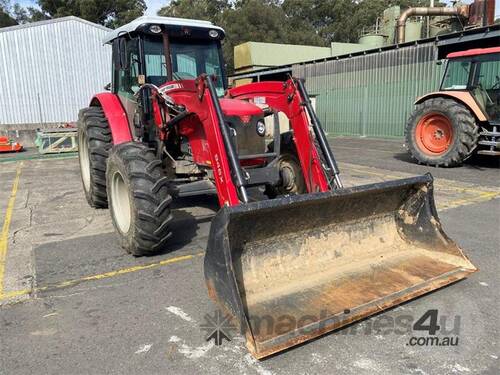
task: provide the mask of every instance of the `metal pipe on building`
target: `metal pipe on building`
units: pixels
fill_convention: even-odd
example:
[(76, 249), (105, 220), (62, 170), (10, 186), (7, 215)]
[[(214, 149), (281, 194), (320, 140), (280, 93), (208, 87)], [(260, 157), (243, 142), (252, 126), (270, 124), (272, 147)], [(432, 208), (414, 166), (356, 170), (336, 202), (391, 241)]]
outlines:
[(455, 7), (452, 8), (448, 7), (419, 7), (409, 8), (402, 13), (397, 22), (397, 26), (398, 44), (405, 43), (405, 28), (407, 19), (414, 16), (458, 16), (468, 18), (468, 10), (469, 8), (466, 4), (465, 6)]

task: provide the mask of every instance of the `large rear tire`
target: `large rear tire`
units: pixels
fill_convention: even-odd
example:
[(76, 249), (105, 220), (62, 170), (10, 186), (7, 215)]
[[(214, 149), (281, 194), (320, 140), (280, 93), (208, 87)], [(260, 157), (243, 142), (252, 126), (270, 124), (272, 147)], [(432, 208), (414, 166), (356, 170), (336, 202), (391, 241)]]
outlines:
[(170, 209), (171, 197), (168, 191), (168, 180), (161, 166), (161, 161), (157, 159), (154, 151), (142, 143), (130, 142), (113, 147), (108, 159), (106, 177), (109, 202), (113, 224), (118, 234), (121, 246), (128, 252), (136, 256), (151, 255), (162, 250), (171, 235), (169, 225), (172, 219)]
[(79, 160), (82, 182), (86, 198), (90, 206), (96, 208), (106, 208), (108, 204), (107, 199), (105, 171), (106, 173), (106, 163), (108, 156), (108, 152), (112, 145), (111, 133), (108, 122), (101, 107), (90, 107), (82, 109), (79, 113), (78, 129)]
[(418, 105), (409, 119), (405, 129), (405, 146), (410, 155), (420, 163), (428, 165), (450, 167), (457, 166), (470, 157), (477, 144), (479, 130), (474, 117), (465, 106), (451, 99), (439, 98), (431, 98)]

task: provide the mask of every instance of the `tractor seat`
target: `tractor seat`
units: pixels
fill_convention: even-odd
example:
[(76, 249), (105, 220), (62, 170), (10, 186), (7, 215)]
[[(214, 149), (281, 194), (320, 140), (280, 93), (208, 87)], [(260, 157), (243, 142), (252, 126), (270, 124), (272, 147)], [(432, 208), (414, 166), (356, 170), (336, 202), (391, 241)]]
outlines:
[(160, 86), (164, 84), (167, 80), (168, 79), (164, 76), (147, 76), (147, 82), (153, 84), (157, 86)]
[(480, 85), (477, 85), (477, 86), (473, 88), (472, 93), (475, 98), (483, 111), (486, 111), (487, 108), (493, 104), (494, 104), (492, 100), (489, 96), (487, 91)]

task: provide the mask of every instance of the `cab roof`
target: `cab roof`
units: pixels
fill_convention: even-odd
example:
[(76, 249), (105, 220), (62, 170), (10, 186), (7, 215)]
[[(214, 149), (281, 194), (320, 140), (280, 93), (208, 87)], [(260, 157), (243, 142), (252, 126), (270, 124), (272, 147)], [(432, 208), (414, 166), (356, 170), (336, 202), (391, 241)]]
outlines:
[(162, 17), (156, 16), (142, 16), (114, 30), (107, 34), (103, 40), (103, 43), (109, 43), (124, 33), (130, 33), (138, 30), (146, 25), (161, 25), (179, 27), (190, 27), (209, 30), (216, 30), (224, 34), (224, 30), (220, 27), (214, 25), (208, 21), (198, 20), (183, 18)]
[(480, 48), (467, 50), (463, 51), (455, 52), (448, 54), (447, 57), (448, 59), (453, 58), (465, 57), (470, 56), (476, 56), (480, 55), (496, 53), (500, 53), (500, 47), (493, 47), (489, 48)]

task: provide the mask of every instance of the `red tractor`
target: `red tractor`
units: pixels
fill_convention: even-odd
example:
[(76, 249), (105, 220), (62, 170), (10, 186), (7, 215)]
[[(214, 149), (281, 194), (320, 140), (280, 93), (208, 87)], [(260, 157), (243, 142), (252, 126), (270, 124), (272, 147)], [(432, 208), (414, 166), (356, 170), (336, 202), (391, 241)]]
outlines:
[[(142, 17), (110, 33), (105, 42), (113, 45), (113, 80), (109, 92), (97, 94), (79, 116), (79, 156), (84, 189), (89, 205), (98, 208), (109, 207), (121, 245), (136, 256), (168, 251), (172, 217), (170, 205), (174, 198), (216, 193), (221, 208), (212, 220), (204, 267), (209, 295), (235, 318), (251, 352), (259, 359), (465, 277), (476, 269), (442, 230), (434, 205), (431, 175), (358, 187), (343, 188), (335, 160), (301, 79), (291, 78), (285, 82), (261, 82), (228, 89), (221, 50), (224, 31), (208, 22), (173, 18)], [(285, 316), (292, 317), (297, 324), (278, 330), (261, 326), (264, 316), (278, 323)], [(290, 130), (280, 134), (279, 112), (289, 118)], [(266, 138), (266, 118), (273, 120), (273, 139)]]
[(440, 91), (427, 94), (417, 100), (415, 109), (408, 121), (405, 132), (406, 140), (405, 144), (410, 155), (420, 163), (435, 166), (451, 167), (459, 165), (474, 153), (496, 157), (500, 156), (500, 47), (476, 49), (452, 53), (447, 56), (448, 60), (445, 73), (441, 83)]

